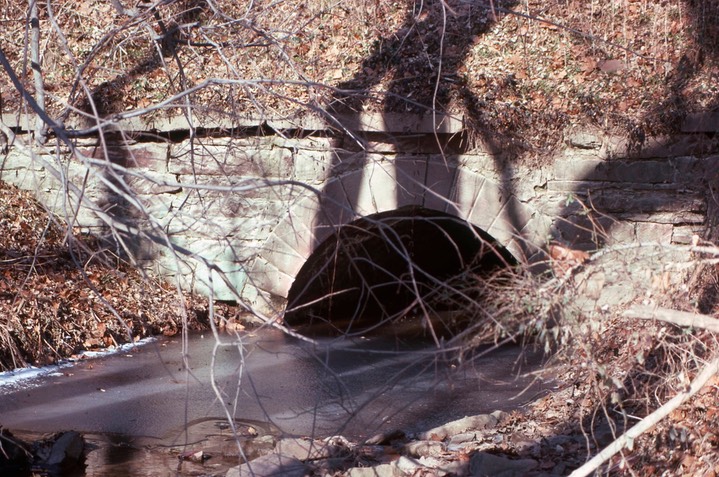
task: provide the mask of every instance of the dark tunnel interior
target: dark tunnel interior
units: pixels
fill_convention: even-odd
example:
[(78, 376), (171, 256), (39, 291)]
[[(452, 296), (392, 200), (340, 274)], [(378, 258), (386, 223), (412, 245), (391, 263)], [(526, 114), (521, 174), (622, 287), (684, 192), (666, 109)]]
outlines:
[[(289, 292), (285, 321), (297, 330), (325, 328), (326, 332), (339, 334), (362, 333), (399, 319), (415, 316), (422, 310), (430, 309), (436, 311), (465, 306), (472, 297), (459, 285), (466, 276), (486, 276), (516, 263), (510, 253), (485, 232), (452, 215), (420, 207), (411, 206), (362, 218), (341, 227), (337, 233), (323, 242), (306, 262), (298, 274)], [(420, 299), (425, 306), (419, 307)]]

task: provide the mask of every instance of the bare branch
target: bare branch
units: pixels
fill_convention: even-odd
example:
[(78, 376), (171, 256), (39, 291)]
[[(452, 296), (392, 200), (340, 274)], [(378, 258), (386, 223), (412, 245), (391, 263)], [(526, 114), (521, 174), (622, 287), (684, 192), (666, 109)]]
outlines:
[[(35, 94), (38, 107), (43, 110), (45, 109), (45, 94), (41, 69), (40, 46), (40, 29), (37, 0), (29, 0), (30, 54), (31, 66), (35, 88)], [(41, 115), (35, 115), (35, 140), (40, 144), (44, 144), (47, 139), (47, 126)]]
[(715, 375), (719, 372), (719, 358), (715, 358), (705, 366), (691, 384), (688, 390), (678, 394), (625, 433), (618, 438), (598, 454), (583, 465), (570, 474), (570, 477), (581, 477), (590, 475), (616, 454), (627, 448), (632, 449), (634, 440), (653, 427), (684, 403), (695, 394)]
[(633, 318), (653, 320), (659, 320), (675, 324), (680, 326), (705, 329), (706, 330), (719, 333), (719, 319), (703, 314), (686, 312), (659, 307), (647, 306), (635, 306), (623, 312), (623, 316), (629, 318)]

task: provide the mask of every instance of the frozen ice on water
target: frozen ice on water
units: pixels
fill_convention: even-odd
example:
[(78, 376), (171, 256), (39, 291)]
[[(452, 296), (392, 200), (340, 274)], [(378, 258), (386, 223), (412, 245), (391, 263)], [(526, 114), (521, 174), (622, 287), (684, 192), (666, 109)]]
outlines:
[(84, 351), (78, 354), (77, 357), (60, 361), (58, 364), (39, 367), (32, 366), (24, 368), (17, 368), (10, 371), (0, 372), (0, 394), (2, 394), (15, 391), (19, 389), (33, 387), (33, 382), (40, 383), (39, 378), (57, 376), (61, 376), (64, 369), (72, 367), (77, 361), (85, 359), (93, 359), (128, 351), (134, 348), (157, 340), (153, 337), (149, 337), (137, 341), (133, 343), (127, 343), (117, 347), (113, 347), (98, 351)]

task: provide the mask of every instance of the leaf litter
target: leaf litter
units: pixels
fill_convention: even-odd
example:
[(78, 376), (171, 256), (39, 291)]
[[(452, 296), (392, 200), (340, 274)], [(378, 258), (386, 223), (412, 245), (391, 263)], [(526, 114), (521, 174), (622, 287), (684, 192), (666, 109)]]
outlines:
[[(179, 297), (175, 287), (160, 279), (144, 275), (131, 265), (108, 253), (89, 253), (102, 249), (101, 244), (87, 237), (68, 235), (67, 228), (49, 214), (29, 193), (0, 181), (0, 237), (4, 238), (0, 251), (0, 371), (23, 367), (52, 364), (85, 350), (103, 350), (157, 335), (173, 336), (186, 326), (190, 329), (207, 329), (208, 305), (206, 298), (186, 293)], [(233, 317), (236, 311), (231, 305), (217, 304), (217, 317)]]

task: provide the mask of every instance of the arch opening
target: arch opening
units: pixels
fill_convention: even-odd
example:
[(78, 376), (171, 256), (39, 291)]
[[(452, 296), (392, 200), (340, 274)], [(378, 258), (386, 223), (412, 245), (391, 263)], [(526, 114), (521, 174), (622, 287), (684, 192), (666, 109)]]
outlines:
[[(365, 333), (381, 329), (386, 323), (410, 325), (429, 316), (446, 316), (472, 305), (482, 295), (470, 285), (516, 263), (511, 254), (490, 235), (456, 216), (417, 206), (409, 206), (400, 209), (371, 215), (345, 225), (318, 246), (299, 271), (289, 291), (285, 318), (288, 324), (303, 332), (347, 334)], [(458, 314), (456, 319), (442, 321), (439, 333), (452, 334), (463, 326)]]

